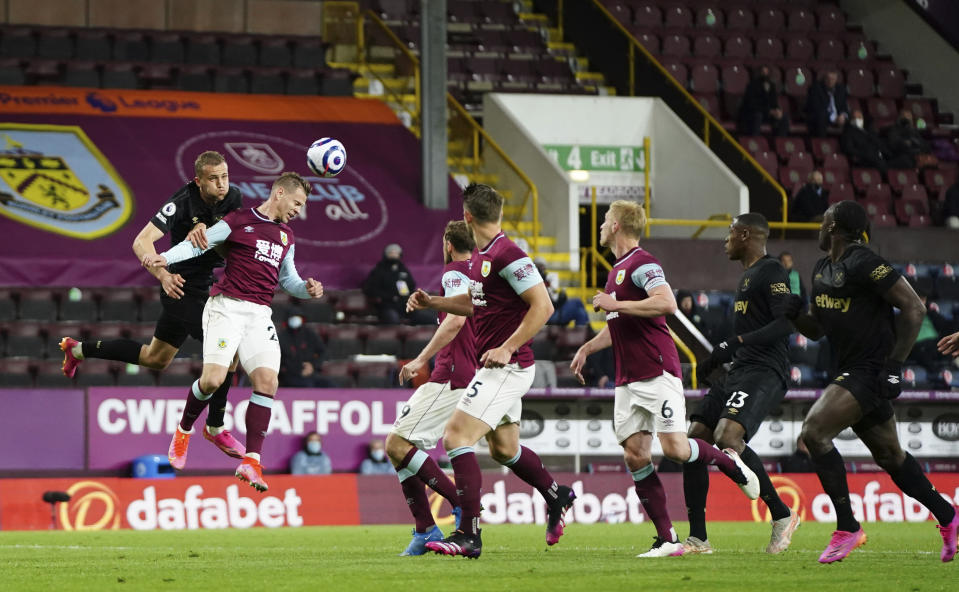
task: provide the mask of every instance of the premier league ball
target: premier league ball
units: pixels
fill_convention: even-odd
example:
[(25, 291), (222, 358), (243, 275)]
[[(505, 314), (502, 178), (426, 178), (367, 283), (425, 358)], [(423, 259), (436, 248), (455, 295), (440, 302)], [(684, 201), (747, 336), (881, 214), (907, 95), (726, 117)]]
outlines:
[(322, 138), (312, 143), (307, 152), (307, 163), (312, 172), (321, 177), (332, 177), (337, 175), (345, 168), (347, 157), (345, 148), (341, 142), (332, 138)]

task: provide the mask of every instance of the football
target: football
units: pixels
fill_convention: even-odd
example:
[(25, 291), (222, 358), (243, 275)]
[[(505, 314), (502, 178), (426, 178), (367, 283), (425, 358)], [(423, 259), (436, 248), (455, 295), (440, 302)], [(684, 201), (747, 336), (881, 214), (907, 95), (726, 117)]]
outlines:
[(341, 142), (332, 138), (322, 138), (312, 143), (307, 152), (307, 163), (312, 172), (321, 177), (332, 177), (337, 175), (345, 168), (347, 159), (346, 150)]

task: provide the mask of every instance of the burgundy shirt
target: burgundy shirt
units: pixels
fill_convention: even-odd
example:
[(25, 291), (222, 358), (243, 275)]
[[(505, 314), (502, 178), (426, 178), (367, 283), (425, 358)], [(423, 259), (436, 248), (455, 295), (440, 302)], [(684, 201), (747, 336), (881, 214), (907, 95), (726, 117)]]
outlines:
[[(664, 371), (681, 379), (680, 363), (675, 345), (671, 337), (664, 316), (647, 318), (616, 312), (607, 312), (606, 317), (608, 327), (611, 334), (616, 368), (616, 385), (620, 386), (662, 375)], [(638, 301), (648, 298), (647, 291), (662, 285), (668, 286), (659, 262), (649, 253), (637, 246), (617, 261), (608, 275), (605, 291), (619, 301)]]
[[(451, 342), (437, 353), (433, 370), (429, 378), (430, 382), (441, 383), (450, 382), (451, 389), (465, 388), (472, 379), (476, 371), (477, 359), (473, 329), (473, 317), (468, 317), (458, 333)], [(464, 261), (452, 261), (445, 266), (442, 278), (443, 296), (448, 298), (469, 293), (469, 260)], [(437, 322), (442, 323), (448, 314), (441, 311)]]
[(224, 243), (226, 247), (226, 267), (223, 278), (212, 287), (210, 295), (224, 294), (231, 297), (269, 306), (278, 283), (281, 263), (294, 243), (293, 233), (286, 224), (267, 219), (253, 209), (249, 208), (233, 211), (221, 220), (230, 226), (231, 231)]
[[(528, 289), (544, 282), (529, 256), (501, 232), (481, 250), (474, 251), (470, 261), (471, 292), (474, 309), (474, 329), (476, 337), (476, 351), (477, 359), (487, 351), (502, 346), (520, 325), (529, 307), (520, 295)], [(533, 365), (534, 359), (530, 340), (515, 351), (510, 360), (523, 368)]]

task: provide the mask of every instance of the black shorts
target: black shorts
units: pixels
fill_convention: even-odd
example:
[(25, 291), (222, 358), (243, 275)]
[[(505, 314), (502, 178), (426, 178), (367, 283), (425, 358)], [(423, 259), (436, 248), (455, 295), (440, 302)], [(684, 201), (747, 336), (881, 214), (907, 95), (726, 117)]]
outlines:
[(736, 368), (727, 375), (723, 384), (712, 387), (704, 397), (696, 411), (691, 414), (690, 419), (702, 423), (714, 431), (721, 418), (726, 418), (741, 424), (745, 430), (744, 440), (748, 442), (755, 434), (764, 419), (781, 404), (787, 389), (785, 382), (776, 372), (765, 368), (753, 367)]
[(894, 416), (894, 409), (890, 400), (884, 399), (879, 396), (879, 382), (882, 371), (882, 364), (876, 366), (867, 365), (844, 369), (830, 382), (849, 391), (857, 401), (862, 411), (863, 416), (861, 420), (853, 426), (854, 430), (861, 429), (866, 429), (885, 422)]
[(208, 297), (185, 294), (181, 299), (177, 300), (170, 298), (164, 294), (160, 294), (163, 311), (156, 325), (154, 337), (179, 349), (190, 335), (201, 342), (203, 338), (202, 323), (202, 313)]

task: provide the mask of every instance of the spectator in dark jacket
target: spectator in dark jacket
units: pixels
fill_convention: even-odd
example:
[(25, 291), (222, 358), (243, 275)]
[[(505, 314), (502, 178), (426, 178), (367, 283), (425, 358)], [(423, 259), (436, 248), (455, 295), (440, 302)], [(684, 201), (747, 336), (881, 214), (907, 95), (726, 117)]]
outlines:
[(774, 82), (769, 78), (769, 66), (762, 66), (746, 87), (739, 112), (739, 133), (746, 135), (759, 135), (762, 123), (771, 124), (773, 135), (787, 136), (789, 129), (789, 122), (788, 117), (781, 108), (778, 101), (779, 93)]
[(913, 125), (913, 113), (908, 109), (903, 109), (898, 120), (886, 130), (888, 146), (893, 158), (901, 161), (904, 166), (897, 168), (915, 168), (917, 164), (917, 156), (924, 154), (930, 154), (931, 150), (928, 144)]
[(849, 110), (847, 102), (847, 91), (845, 85), (838, 82), (838, 72), (833, 69), (828, 71), (822, 79), (812, 84), (807, 95), (806, 104), (806, 119), (810, 134), (815, 137), (825, 136), (827, 128), (831, 126), (842, 128), (849, 116)]
[(283, 331), (278, 334), (281, 351), (281, 363), (278, 377), (280, 386), (286, 387), (315, 388), (327, 388), (331, 386), (330, 382), (321, 375), (321, 366), (325, 352), (325, 346), (319, 336), (309, 327), (305, 326), (302, 314), (297, 309), (291, 309)]
[(416, 324), (428, 324), (435, 320), (427, 311), (415, 311), (408, 315), (406, 311), (406, 305), (409, 295), (416, 290), (416, 283), (411, 273), (402, 261), (402, 248), (396, 243), (387, 246), (384, 250), (383, 257), (370, 272), (363, 284), (362, 288), (364, 293), (376, 309), (380, 322), (384, 324), (399, 324), (406, 321)]
[(823, 186), (823, 174), (818, 171), (812, 171), (809, 175), (807, 181), (796, 194), (791, 205), (789, 219), (795, 222), (820, 222), (825, 211), (828, 207), (828, 198), (829, 192)]

